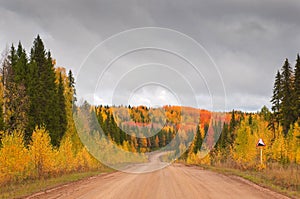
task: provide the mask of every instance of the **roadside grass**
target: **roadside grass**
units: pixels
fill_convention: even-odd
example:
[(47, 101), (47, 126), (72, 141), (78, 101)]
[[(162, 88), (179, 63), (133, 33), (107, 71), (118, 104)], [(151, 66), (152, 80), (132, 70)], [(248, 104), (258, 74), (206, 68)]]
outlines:
[(39, 179), (23, 181), (19, 183), (13, 183), (5, 185), (0, 187), (0, 197), (1, 199), (10, 198), (21, 198), (38, 192), (47, 190), (56, 187), (72, 182), (73, 182), (93, 176), (95, 176), (103, 173), (112, 172), (113, 170), (109, 168), (102, 168), (104, 169), (94, 171), (82, 172), (78, 173), (64, 174), (58, 177), (53, 177), (45, 179), (43, 179), (37, 180)]
[(292, 198), (300, 198), (300, 172), (299, 165), (295, 166), (291, 166), (284, 167), (277, 165), (273, 165), (262, 170), (242, 170), (234, 168), (229, 168), (217, 166), (197, 165), (206, 169), (227, 175), (232, 175), (241, 177), (263, 187), (282, 194)]

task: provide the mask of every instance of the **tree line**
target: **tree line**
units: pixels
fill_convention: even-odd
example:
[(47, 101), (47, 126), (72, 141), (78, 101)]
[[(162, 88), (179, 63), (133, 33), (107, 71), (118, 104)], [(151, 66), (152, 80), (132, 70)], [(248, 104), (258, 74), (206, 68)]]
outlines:
[[(124, 143), (128, 143), (131, 147), (129, 148), (134, 148), (134, 151), (143, 152), (156, 150), (169, 144), (175, 136), (175, 132), (174, 125), (165, 125), (164, 128), (158, 130), (152, 125), (151, 127), (142, 129), (137, 126), (139, 124), (146, 124), (150, 122), (149, 115), (150, 108), (144, 107), (143, 106), (137, 107), (122, 107), (130, 112), (130, 117), (133, 119), (134, 123), (129, 123), (117, 124), (112, 111), (114, 107), (103, 106), (99, 106), (95, 107), (97, 118), (101, 128), (106, 136), (113, 141), (118, 145), (122, 145)], [(152, 136), (150, 134), (154, 132), (158, 132)]]

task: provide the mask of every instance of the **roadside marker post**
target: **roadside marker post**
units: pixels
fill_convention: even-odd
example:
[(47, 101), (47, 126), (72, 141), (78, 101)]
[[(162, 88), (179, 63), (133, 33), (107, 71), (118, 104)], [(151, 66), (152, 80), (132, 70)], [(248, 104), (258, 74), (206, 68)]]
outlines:
[(262, 166), (263, 164), (262, 151), (263, 147), (265, 147), (266, 146), (262, 139), (263, 138), (260, 138), (257, 143), (256, 146), (260, 148), (260, 162)]

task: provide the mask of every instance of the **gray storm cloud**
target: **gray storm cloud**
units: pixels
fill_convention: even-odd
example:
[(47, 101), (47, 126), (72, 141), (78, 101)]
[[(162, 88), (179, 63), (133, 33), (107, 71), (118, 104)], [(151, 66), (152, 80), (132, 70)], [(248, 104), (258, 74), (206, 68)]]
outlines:
[[(173, 29), (188, 35), (205, 47), (219, 68), (227, 92), (227, 110), (238, 109), (253, 111), (260, 109), (262, 105), (270, 106), (269, 100), (271, 95), (275, 73), (281, 66), (286, 56), (293, 65), (297, 54), (300, 50), (300, 3), (296, 0), (282, 1), (278, 0), (254, 1), (240, 1), (236, 0), (224, 1), (182, 1), (178, 0), (158, 1), (75, 1), (71, 0), (61, 1), (56, 0), (50, 1), (8, 1), (0, 0), (0, 47), (1, 51), (13, 42), (17, 43), (20, 39), (28, 51), (35, 36), (40, 34), (46, 45), (47, 49), (51, 49), (53, 56), (57, 61), (58, 65), (70, 68), (78, 75), (79, 68), (90, 51), (98, 44), (112, 35), (128, 29), (153, 26)], [(198, 92), (196, 97), (205, 109), (210, 104), (207, 92)], [(149, 98), (151, 92), (156, 94), (162, 92), (161, 90), (154, 91), (150, 88), (141, 90), (135, 95), (142, 101), (142, 96)], [(108, 103), (111, 87), (101, 91), (102, 95), (96, 96), (99, 102)], [(86, 76), (86, 84), (80, 84), (78, 90), (89, 90), (93, 81)], [(194, 98), (178, 86), (178, 95), (186, 96), (186, 105), (192, 104), (188, 99)], [(109, 73), (110, 79), (114, 81), (118, 70), (116, 68)], [(128, 57), (123, 63), (122, 68), (133, 62)], [(175, 99), (165, 94), (160, 94), (167, 99)], [(190, 78), (188, 70), (182, 73)], [(199, 91), (203, 84), (199, 80)], [(156, 58), (153, 54), (147, 58)], [(210, 86), (215, 87), (211, 80)], [(128, 94), (124, 89), (124, 95)], [(171, 61), (166, 63), (172, 65)], [(158, 41), (162, 37), (158, 36)], [(106, 52), (109, 57), (110, 52)], [(208, 79), (212, 78), (208, 75)]]

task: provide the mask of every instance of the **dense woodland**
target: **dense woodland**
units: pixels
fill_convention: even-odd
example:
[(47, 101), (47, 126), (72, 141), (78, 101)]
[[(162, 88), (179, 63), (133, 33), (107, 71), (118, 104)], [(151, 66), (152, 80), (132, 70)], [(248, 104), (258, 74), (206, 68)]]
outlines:
[(66, 75), (64, 70), (54, 68), (55, 60), (52, 59), (50, 51), (45, 51), (44, 45), (39, 35), (35, 40), (28, 57), (20, 42), (16, 49), (13, 44), (3, 61), (2, 74), (2, 85), (3, 94), (1, 110), (1, 124), (0, 129), (11, 133), (16, 130), (24, 132), (25, 142), (28, 143), (31, 138), (33, 130), (37, 127), (40, 128), (44, 126), (49, 132), (51, 139), (51, 143), (55, 146), (59, 146), (61, 140), (67, 128), (66, 102), (65, 95), (65, 86), (68, 93), (72, 96), (73, 88), (73, 82), (69, 80), (74, 78), (70, 70), (67, 83)]
[[(44, 178), (58, 175), (62, 173), (76, 172), (99, 168), (103, 166), (89, 154), (87, 148), (83, 146), (77, 134), (73, 114), (78, 115), (85, 111), (91, 115), (82, 126), (86, 134), (99, 135), (102, 130), (106, 138), (112, 143), (123, 150), (138, 153), (148, 152), (157, 150), (170, 144), (173, 139), (181, 138), (176, 147), (182, 155), (180, 160), (190, 164), (197, 164), (218, 165), (244, 169), (265, 169), (274, 164), (283, 166), (300, 164), (300, 129), (299, 125), (300, 111), (300, 59), (298, 54), (294, 70), (286, 59), (282, 70), (278, 72), (275, 79), (273, 95), (271, 99), (272, 105), (271, 112), (265, 105), (258, 113), (246, 113), (234, 110), (227, 113), (222, 113), (222, 120), (213, 120), (213, 115), (210, 111), (187, 107), (171, 106), (163, 106), (164, 116), (158, 109), (142, 106), (135, 107), (127, 106), (92, 106), (85, 102), (77, 107), (74, 102), (76, 101), (75, 80), (71, 71), (66, 72), (64, 68), (55, 66), (55, 61), (45, 47), (39, 35), (34, 40), (30, 53), (26, 53), (20, 41), (17, 47), (13, 46), (3, 55), (0, 90), (0, 131), (0, 183), (15, 182), (20, 182), (27, 179)], [(263, 139), (266, 144), (263, 155), (263, 166), (259, 161), (259, 149), (255, 146), (259, 138)], [(147, 134), (157, 128), (159, 133), (151, 136)], [(203, 149), (212, 149), (203, 159)], [(152, 125), (163, 122), (163, 127)], [(116, 117), (115, 111), (124, 112)], [(116, 158), (116, 163), (123, 162)], [(133, 132), (130, 136), (127, 132)], [(187, 114), (183, 114), (184, 109)]]
[(20, 41), (17, 47), (13, 45), (5, 51), (2, 61), (0, 91), (0, 155), (0, 184), (10, 182), (20, 182), (27, 179), (44, 178), (59, 175), (63, 173), (76, 172), (99, 168), (102, 165), (94, 159), (82, 145), (77, 135), (72, 117), (73, 105), (75, 99), (75, 82), (72, 71), (67, 72), (63, 67), (55, 67), (55, 61), (51, 56), (50, 51), (47, 51), (41, 39), (38, 35), (34, 40), (30, 53), (27, 54)]

